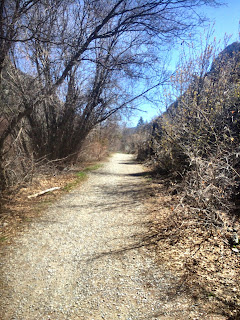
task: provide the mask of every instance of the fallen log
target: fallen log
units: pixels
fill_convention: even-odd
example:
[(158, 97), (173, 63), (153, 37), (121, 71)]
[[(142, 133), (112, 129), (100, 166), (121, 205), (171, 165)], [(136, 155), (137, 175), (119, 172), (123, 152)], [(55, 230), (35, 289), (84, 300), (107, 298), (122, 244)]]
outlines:
[(40, 192), (36, 193), (32, 195), (29, 195), (28, 198), (34, 198), (44, 194), (50, 192), (57, 190), (61, 189), (59, 188), (61, 187), (52, 187), (54, 188), (50, 188)]

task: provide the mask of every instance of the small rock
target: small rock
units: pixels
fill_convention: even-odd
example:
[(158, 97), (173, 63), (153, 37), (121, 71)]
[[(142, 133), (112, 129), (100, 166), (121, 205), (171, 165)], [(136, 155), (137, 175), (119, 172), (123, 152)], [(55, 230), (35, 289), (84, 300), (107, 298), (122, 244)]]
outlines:
[(232, 251), (236, 253), (238, 253), (240, 251), (236, 248), (232, 248)]
[(234, 231), (232, 237), (232, 242), (235, 246), (236, 245), (239, 243), (239, 239), (238, 235), (236, 231)]

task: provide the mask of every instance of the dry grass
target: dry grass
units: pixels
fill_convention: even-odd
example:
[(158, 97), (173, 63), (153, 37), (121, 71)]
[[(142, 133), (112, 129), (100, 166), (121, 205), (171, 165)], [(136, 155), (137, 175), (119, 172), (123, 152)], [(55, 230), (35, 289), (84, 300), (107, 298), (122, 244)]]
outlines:
[(176, 294), (183, 291), (189, 295), (203, 311), (210, 315), (214, 314), (219, 317), (218, 319), (240, 319), (240, 255), (233, 252), (228, 240), (231, 235), (225, 228), (217, 229), (212, 226), (204, 225), (199, 216), (193, 215), (187, 207), (178, 205), (181, 199), (181, 195), (176, 195), (172, 196), (169, 191), (163, 183), (155, 182), (152, 183), (155, 195), (148, 202), (149, 209), (152, 216), (153, 223), (151, 228), (152, 240), (156, 245), (157, 259), (157, 263), (162, 264), (167, 264), (168, 268), (180, 276), (181, 280), (178, 286)]

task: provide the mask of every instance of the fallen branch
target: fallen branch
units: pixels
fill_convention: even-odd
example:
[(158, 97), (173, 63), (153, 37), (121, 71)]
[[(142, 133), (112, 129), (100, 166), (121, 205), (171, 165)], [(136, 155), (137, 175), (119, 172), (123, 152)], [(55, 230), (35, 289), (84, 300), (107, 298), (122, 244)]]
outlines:
[(54, 188), (47, 189), (45, 190), (32, 195), (28, 196), (28, 198), (34, 198), (49, 192), (56, 191), (54, 190), (58, 190), (61, 188), (59, 187), (52, 187)]

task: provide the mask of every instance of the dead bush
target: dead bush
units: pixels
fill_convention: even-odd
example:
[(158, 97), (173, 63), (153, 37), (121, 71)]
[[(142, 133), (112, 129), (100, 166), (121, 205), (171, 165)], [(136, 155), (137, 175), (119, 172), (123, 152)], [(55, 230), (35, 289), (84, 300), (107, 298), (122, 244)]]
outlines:
[[(216, 58), (211, 69), (209, 64), (216, 56), (216, 46), (208, 44), (198, 59), (189, 61), (186, 56), (185, 63), (181, 64), (172, 80), (173, 91), (182, 93), (177, 99), (157, 121), (158, 123), (151, 137), (152, 162), (164, 172), (172, 173), (181, 178), (181, 184), (178, 188), (184, 192), (183, 203), (199, 216), (203, 224), (207, 226), (210, 224), (214, 226), (222, 227), (227, 223), (225, 219), (226, 213), (231, 216), (237, 204), (236, 195), (239, 191), (240, 179), (240, 85), (239, 77), (240, 63), (240, 43), (234, 43), (229, 46)], [(183, 92), (177, 90), (177, 88), (188, 88)], [(234, 216), (231, 223), (234, 223)]]

